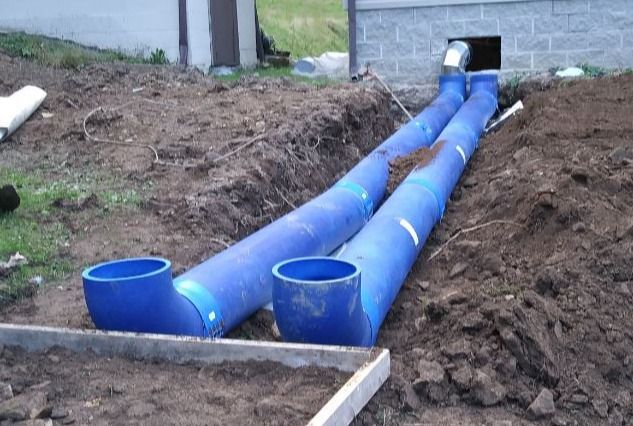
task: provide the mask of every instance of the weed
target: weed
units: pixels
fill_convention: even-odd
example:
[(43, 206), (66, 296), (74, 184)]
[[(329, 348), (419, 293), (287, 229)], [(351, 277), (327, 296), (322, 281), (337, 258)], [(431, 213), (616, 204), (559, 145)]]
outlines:
[(165, 65), (169, 64), (169, 60), (167, 59), (165, 51), (162, 49), (156, 49), (150, 53), (149, 63), (155, 65)]
[(61, 280), (73, 271), (73, 266), (69, 259), (60, 253), (67, 246), (70, 235), (69, 229), (58, 220), (58, 213), (53, 204), (56, 200), (76, 201), (98, 192), (102, 212), (118, 208), (136, 208), (141, 203), (141, 197), (134, 191), (98, 190), (103, 187), (116, 187), (113, 182), (95, 177), (87, 177), (69, 175), (57, 181), (47, 181), (38, 175), (0, 167), (0, 183), (11, 183), (16, 187), (21, 198), (21, 205), (14, 213), (0, 215), (0, 259), (7, 260), (10, 255), (19, 252), (27, 258), (28, 264), (16, 269), (11, 275), (0, 280), (0, 306), (15, 300), (32, 295), (36, 288), (28, 282), (32, 277), (41, 276), (45, 282)]

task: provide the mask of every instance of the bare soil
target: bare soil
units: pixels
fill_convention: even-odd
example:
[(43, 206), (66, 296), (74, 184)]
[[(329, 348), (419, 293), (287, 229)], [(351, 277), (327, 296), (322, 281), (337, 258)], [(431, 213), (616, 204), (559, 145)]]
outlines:
[[(633, 76), (566, 82), (531, 83), (503, 96), (507, 103), (520, 96), (527, 108), (495, 133), (484, 138), (452, 198), (441, 224), (433, 232), (382, 328), (377, 345), (392, 350), (392, 377), (357, 419), (357, 424), (593, 424), (631, 425), (633, 380), (631, 300), (633, 289)], [(95, 216), (99, 206), (78, 211), (60, 207), (59, 217), (75, 230), (67, 253), (79, 265), (119, 257), (146, 254), (162, 255), (175, 261), (177, 272), (199, 262), (320, 192), (393, 130), (387, 97), (373, 90), (353, 85), (319, 89), (282, 81), (245, 80), (229, 85), (173, 69), (99, 65), (76, 73), (65, 73), (1, 57), (0, 91), (9, 92), (29, 82), (43, 85), (51, 93), (43, 108), (60, 120), (33, 118), (0, 151), (0, 164), (43, 170), (52, 180), (70, 171), (87, 174), (106, 173), (119, 177), (125, 186), (141, 190), (146, 201), (140, 209)], [(0, 321), (89, 327), (78, 273), (66, 282), (49, 284), (35, 298), (1, 311)], [(125, 108), (96, 113), (87, 126), (97, 137), (156, 145), (161, 160), (179, 163), (182, 167), (153, 164), (151, 151), (87, 141), (81, 125), (87, 113), (102, 105)], [(260, 313), (233, 333), (233, 337), (275, 339), (270, 314)], [(556, 413), (536, 419), (526, 410), (544, 388), (552, 391)], [(395, 183), (407, 175), (404, 159), (393, 165)], [(247, 143), (247, 147), (225, 159), (221, 158)], [(427, 258), (442, 247), (433, 261)]]
[[(496, 133), (484, 138), (454, 194), (443, 221), (431, 236), (381, 330), (377, 344), (392, 351), (392, 377), (359, 418), (358, 424), (394, 423), (403, 424), (521, 424), (633, 424), (633, 361), (630, 352), (632, 342), (633, 240), (633, 76), (569, 82), (532, 83), (519, 89), (527, 108)], [(544, 387), (552, 391), (556, 408), (554, 416), (534, 420), (526, 410)], [(462, 234), (429, 262), (428, 258), (461, 229)], [(468, 228), (486, 224), (490, 225), (465, 233)]]
[(295, 369), (271, 362), (225, 363), (217, 365), (191, 364), (177, 365), (120, 358), (103, 358), (91, 353), (74, 353), (58, 348), (42, 353), (29, 353), (17, 348), (3, 348), (0, 359), (0, 381), (11, 383), (13, 391), (26, 407), (39, 413), (41, 418), (53, 416), (56, 424), (130, 425), (134, 424), (205, 425), (252, 424), (287, 425), (306, 424), (333, 395), (332, 389), (340, 388), (350, 376), (335, 370), (307, 367)]

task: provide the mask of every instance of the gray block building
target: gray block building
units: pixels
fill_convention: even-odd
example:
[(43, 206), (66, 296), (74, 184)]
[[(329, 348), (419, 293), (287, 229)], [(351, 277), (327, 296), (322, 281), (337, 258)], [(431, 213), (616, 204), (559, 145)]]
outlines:
[[(350, 36), (350, 55), (355, 55), (358, 67), (369, 63), (372, 69), (392, 81), (416, 81), (435, 78), (439, 73), (443, 53), (449, 41), (457, 39), (468, 40), (474, 48), (474, 57), (468, 70), (499, 69), (505, 77), (516, 73), (545, 71), (552, 68), (574, 66), (585, 64), (613, 69), (633, 68), (633, 0), (355, 0), (355, 38)], [(350, 13), (350, 26), (354, 25), (354, 19)]]

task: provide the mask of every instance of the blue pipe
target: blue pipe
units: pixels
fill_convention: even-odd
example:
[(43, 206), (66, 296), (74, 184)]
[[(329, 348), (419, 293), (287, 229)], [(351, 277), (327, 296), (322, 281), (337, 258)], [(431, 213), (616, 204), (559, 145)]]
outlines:
[(272, 290), (272, 267), (282, 260), (299, 256), (327, 255), (361, 229), (373, 215), (374, 209), (384, 198), (389, 172), (389, 160), (432, 144), (440, 132), (464, 102), (466, 81), (462, 74), (440, 77), (440, 94), (435, 101), (412, 121), (406, 124), (366, 157), (330, 189), (318, 197), (178, 277), (171, 282), (171, 264), (165, 259), (130, 259), (104, 263), (83, 271), (84, 293), (89, 312), (97, 328), (111, 330), (221, 337), (271, 300)]
[(461, 108), (440, 135), (432, 148), (436, 155), (425, 165), (420, 165), (412, 171), (363, 229), (337, 253), (336, 258), (311, 257), (288, 260), (274, 266), (273, 305), (276, 322), (285, 341), (356, 346), (372, 346), (376, 341), (379, 329), (433, 227), (440, 221), (451, 193), (478, 144), (478, 139), (497, 108), (497, 75), (484, 74), (471, 77), (471, 97)]

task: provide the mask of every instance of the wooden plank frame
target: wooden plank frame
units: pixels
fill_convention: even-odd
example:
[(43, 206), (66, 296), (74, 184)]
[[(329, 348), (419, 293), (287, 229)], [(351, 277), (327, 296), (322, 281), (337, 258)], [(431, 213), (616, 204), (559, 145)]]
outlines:
[(226, 339), (212, 340), (189, 337), (115, 332), (105, 332), (93, 330), (80, 330), (0, 323), (0, 344), (17, 346), (31, 352), (42, 351), (55, 347), (61, 347), (76, 352), (91, 350), (101, 356), (125, 356), (137, 359), (158, 359), (179, 364), (194, 361), (213, 364), (229, 361), (274, 361), (290, 367), (314, 366), (355, 373), (311, 420), (308, 426), (335, 425), (346, 425), (350, 423), (387, 379), (390, 373), (390, 355), (388, 350), (376, 348), (371, 349), (271, 342), (232, 340)]

